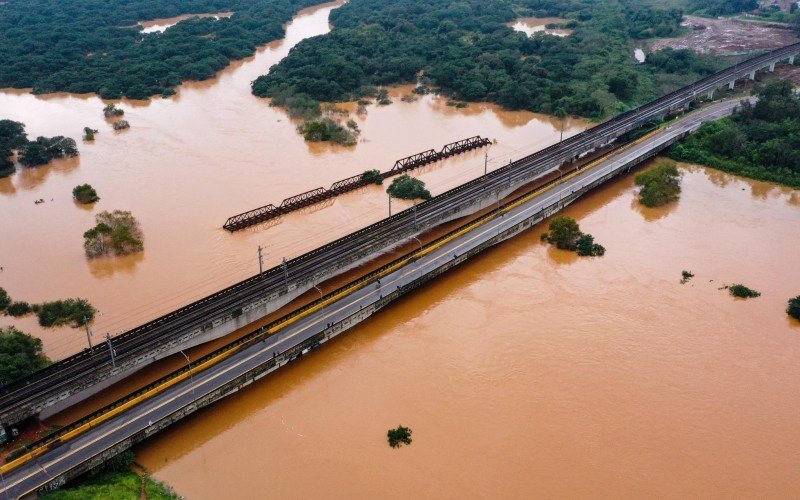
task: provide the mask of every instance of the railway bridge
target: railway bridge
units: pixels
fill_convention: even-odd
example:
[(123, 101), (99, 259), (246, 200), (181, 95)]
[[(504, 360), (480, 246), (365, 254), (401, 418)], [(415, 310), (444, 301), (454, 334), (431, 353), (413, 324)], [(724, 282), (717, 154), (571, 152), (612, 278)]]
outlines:
[[(433, 227), (497, 204), (514, 191), (601, 147), (609, 145), (623, 135), (652, 120), (686, 109), (693, 101), (712, 95), (717, 89), (734, 86), (739, 79), (754, 78), (757, 71), (771, 71), (782, 61), (793, 62), (800, 49), (799, 43), (760, 55), (689, 85), (649, 103), (621, 114), (594, 127), (443, 193), (431, 199), (313, 250), (114, 337), (109, 344), (98, 345), (56, 363), (32, 375), (0, 389), (0, 423), (8, 426), (31, 416), (53, 414), (84, 399), (156, 360), (223, 336), (263, 318), (321, 282), (359, 265)], [(111, 346), (116, 354), (113, 363), (109, 353)]]

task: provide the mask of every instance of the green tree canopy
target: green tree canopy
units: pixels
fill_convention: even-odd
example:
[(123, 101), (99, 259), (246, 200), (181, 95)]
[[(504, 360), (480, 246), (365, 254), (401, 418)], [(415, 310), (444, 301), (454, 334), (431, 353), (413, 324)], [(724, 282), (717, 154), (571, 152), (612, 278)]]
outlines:
[(573, 218), (566, 216), (560, 215), (553, 218), (549, 225), (549, 241), (554, 244), (560, 249), (574, 250), (579, 239), (582, 235), (578, 224)]
[(19, 378), (26, 376), (49, 365), (50, 361), (44, 354), (41, 340), (18, 330), (12, 326), (4, 328), (0, 327), (0, 386), (8, 384)]
[(640, 173), (635, 176), (635, 181), (636, 185), (641, 187), (639, 194), (640, 202), (646, 206), (651, 207), (659, 206), (677, 200), (680, 192), (680, 174), (675, 164), (671, 162), (663, 162), (650, 169)]
[(411, 200), (418, 199), (428, 200), (432, 197), (430, 192), (425, 187), (425, 183), (417, 178), (410, 177), (407, 173), (395, 178), (387, 189), (387, 193), (392, 197)]

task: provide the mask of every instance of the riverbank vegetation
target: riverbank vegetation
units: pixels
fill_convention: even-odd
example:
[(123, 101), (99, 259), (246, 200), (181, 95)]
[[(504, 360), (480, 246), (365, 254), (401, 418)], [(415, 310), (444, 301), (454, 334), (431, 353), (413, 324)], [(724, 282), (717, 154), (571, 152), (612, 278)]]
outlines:
[(399, 448), (404, 444), (409, 446), (412, 442), (411, 434), (413, 432), (410, 428), (399, 425), (397, 428), (388, 430), (387, 435), (389, 445), (393, 448)]
[(800, 321), (800, 295), (788, 300), (787, 312), (788, 315), (797, 320)]
[[(283, 37), (283, 26), (299, 10), (322, 2), (318, 0), (87, 0), (54, 3), (47, 0), (3, 2), (0, 26), (0, 87), (33, 88), (34, 93), (61, 91), (81, 93), (94, 92), (105, 98), (145, 99), (153, 95), (171, 95), (182, 81), (208, 79), (232, 60), (251, 56), (257, 46)], [(234, 11), (231, 18), (192, 18), (179, 23), (162, 33), (142, 34), (138, 21), (171, 17), (183, 14)]]
[(45, 367), (51, 363), (48, 357), (44, 355), (42, 341), (13, 327), (9, 326), (4, 328), (0, 327), (0, 386), (7, 385), (15, 380), (28, 375)]
[[(725, 62), (685, 51), (671, 51), (662, 56), (660, 63), (636, 65), (632, 55), (632, 39), (654, 36), (668, 36), (680, 33), (681, 10), (653, 8), (643, 1), (539, 0), (520, 0), (501, 2), (431, 0), (423, 3), (412, 0), (352, 0), (330, 14), (334, 28), (329, 34), (304, 40), (294, 48), (289, 56), (253, 82), (253, 94), (287, 100), (291, 96), (304, 102), (354, 100), (374, 91), (375, 86), (416, 82), (421, 73), (426, 86), (434, 86), (457, 101), (492, 101), (510, 109), (525, 109), (549, 114), (562, 107), (569, 114), (597, 119), (644, 102), (719, 69)], [(568, 18), (576, 31), (568, 38), (539, 34), (529, 37), (506, 26), (517, 17), (531, 16)], [(671, 58), (681, 58), (680, 64), (669, 64)]]
[(84, 246), (87, 257), (93, 258), (103, 255), (125, 255), (143, 250), (143, 236), (139, 223), (129, 211), (116, 210), (112, 212), (104, 211), (95, 216), (96, 225), (84, 233)]
[(83, 184), (75, 187), (72, 192), (74, 199), (83, 204), (89, 204), (97, 202), (100, 199), (95, 189), (89, 184)]
[(419, 179), (410, 177), (407, 173), (395, 178), (387, 189), (387, 193), (392, 197), (401, 199), (412, 200), (420, 199), (424, 200), (428, 200), (432, 198), (431, 194), (425, 187), (425, 183)]
[(566, 216), (557, 216), (549, 223), (549, 232), (541, 234), (543, 240), (555, 245), (560, 249), (573, 251), (577, 252), (579, 256), (602, 256), (605, 252), (605, 248), (601, 245), (594, 242), (594, 237), (590, 234), (586, 234), (581, 231), (579, 225), (573, 218)]
[(758, 101), (753, 105), (745, 101), (733, 115), (722, 120), (705, 124), (699, 130), (671, 148), (666, 154), (676, 160), (707, 165), (727, 172), (760, 180), (780, 183), (800, 190), (800, 97), (794, 91), (791, 83), (782, 79), (769, 82), (757, 91)]
[(73, 157), (79, 154), (76, 143), (73, 139), (61, 136), (57, 136), (49, 138), (41, 136), (32, 141), (28, 140), (24, 123), (3, 119), (0, 123), (0, 178), (11, 175), (15, 170), (13, 157), (15, 150), (18, 154), (18, 161), (23, 165), (29, 167), (44, 165), (56, 158)]
[(729, 293), (733, 296), (739, 298), (751, 298), (760, 297), (761, 293), (746, 286), (741, 284), (735, 284), (728, 287)]
[(176, 500), (181, 498), (164, 484), (154, 480), (147, 474), (141, 475), (132, 471), (135, 461), (135, 454), (129, 450), (114, 457), (70, 483), (70, 485), (42, 495), (41, 499), (52, 500), (82, 500), (87, 498), (125, 500)]
[(680, 174), (676, 165), (672, 162), (665, 161), (659, 163), (654, 167), (636, 175), (634, 180), (636, 185), (640, 187), (639, 195), (639, 199), (642, 204), (648, 207), (654, 207), (663, 205), (678, 199), (681, 190), (680, 181)]

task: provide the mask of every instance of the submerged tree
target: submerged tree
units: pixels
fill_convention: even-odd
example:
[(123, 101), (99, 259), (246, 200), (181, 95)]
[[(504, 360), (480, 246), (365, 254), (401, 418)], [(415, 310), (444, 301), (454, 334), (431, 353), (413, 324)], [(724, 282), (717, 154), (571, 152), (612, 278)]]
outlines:
[(90, 128), (91, 127), (84, 127), (84, 134), (83, 139), (86, 141), (93, 141), (95, 137), (94, 136), (98, 131), (98, 130)]
[(6, 310), (6, 309), (12, 302), (10, 297), (6, 290), (0, 287), (0, 313)]
[(387, 435), (389, 445), (393, 448), (397, 448), (402, 446), (403, 444), (410, 445), (412, 441), (411, 435), (412, 431), (410, 428), (399, 425), (397, 428), (388, 430)]
[(112, 212), (104, 211), (95, 216), (96, 226), (84, 233), (84, 248), (88, 257), (95, 257), (106, 254), (125, 255), (143, 250), (143, 236), (138, 222), (129, 211), (116, 210)]
[(732, 296), (740, 298), (751, 298), (760, 297), (761, 293), (741, 284), (734, 284), (729, 287), (729, 292)]
[(95, 189), (91, 185), (87, 184), (83, 184), (75, 187), (72, 192), (75, 199), (81, 203), (86, 204), (96, 203), (100, 199)]
[(662, 205), (678, 199), (681, 190), (680, 183), (680, 174), (674, 162), (662, 162), (653, 168), (636, 175), (635, 180), (636, 185), (641, 187), (639, 194), (640, 202), (648, 207), (653, 207)]
[(383, 176), (380, 170), (374, 169), (365, 171), (362, 175), (362, 180), (368, 183), (381, 185), (383, 182)]
[(432, 198), (431, 194), (425, 187), (425, 182), (405, 174), (394, 179), (386, 191), (391, 197), (410, 200), (419, 199), (427, 200)]
[(83, 326), (91, 322), (95, 318), (96, 310), (86, 299), (76, 298), (43, 303), (37, 307), (37, 312), (39, 320), (39, 324), (44, 327), (53, 327), (67, 325), (76, 328)]
[(800, 322), (800, 295), (788, 300), (787, 314)]
[(105, 118), (109, 118), (118, 117), (124, 115), (124, 110), (116, 108), (115, 103), (111, 103), (104, 107), (103, 112)]
[(594, 237), (590, 234), (582, 233), (578, 224), (575, 220), (567, 216), (555, 216), (549, 225), (550, 231), (542, 234), (542, 239), (556, 245), (559, 249), (575, 251), (581, 256), (602, 256), (605, 252), (605, 248), (601, 245), (594, 242)]

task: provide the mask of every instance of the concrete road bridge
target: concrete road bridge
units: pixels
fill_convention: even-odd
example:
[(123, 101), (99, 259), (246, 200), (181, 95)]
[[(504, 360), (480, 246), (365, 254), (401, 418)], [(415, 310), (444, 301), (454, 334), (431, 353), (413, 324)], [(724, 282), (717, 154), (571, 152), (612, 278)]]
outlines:
[(630, 110), (585, 131), (441, 194), (430, 200), (371, 225), (178, 309), (136, 328), (113, 337), (111, 344), (116, 354), (113, 365), (107, 344), (98, 345), (56, 363), (32, 375), (0, 389), (0, 424), (10, 425), (37, 414), (45, 417), (83, 400), (156, 360), (223, 336), (263, 318), (323, 281), (355, 267), (437, 225), (472, 214), (496, 204), (518, 189), (554, 172), (562, 166), (614, 142), (621, 136), (655, 119), (687, 109), (691, 103), (725, 87), (732, 88), (739, 79), (754, 79), (757, 71), (773, 71), (776, 64), (785, 61), (793, 62), (800, 49), (799, 43), (758, 56), (684, 87), (638, 108)]

